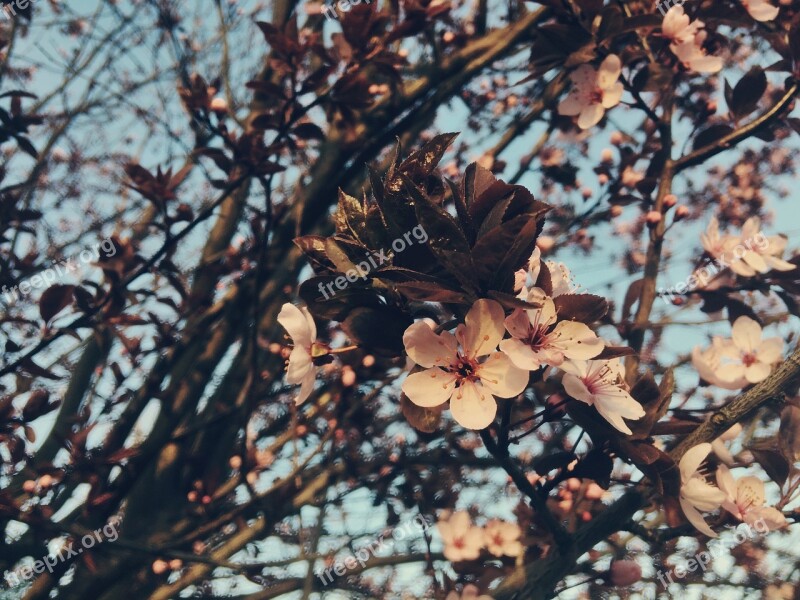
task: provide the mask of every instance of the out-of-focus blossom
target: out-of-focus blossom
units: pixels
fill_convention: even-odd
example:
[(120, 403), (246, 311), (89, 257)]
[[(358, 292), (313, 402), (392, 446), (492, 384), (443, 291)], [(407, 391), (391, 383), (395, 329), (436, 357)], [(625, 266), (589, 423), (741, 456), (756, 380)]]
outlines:
[(730, 265), (731, 270), (740, 275), (746, 277), (754, 276), (758, 273), (765, 273), (770, 270), (789, 271), (794, 270), (797, 266), (780, 258), (785, 250), (787, 239), (781, 236), (765, 236), (760, 230), (760, 218), (751, 216), (743, 225), (739, 236), (727, 236), (725, 243), (733, 258)]
[(587, 129), (597, 124), (602, 118), (606, 110), (618, 104), (624, 90), (622, 83), (618, 81), (621, 71), (621, 60), (615, 55), (608, 55), (597, 70), (587, 64), (582, 65), (570, 74), (572, 88), (567, 97), (559, 103), (558, 110), (559, 114), (569, 116), (578, 116), (577, 124), (582, 129)]
[(757, 21), (764, 22), (773, 20), (779, 15), (779, 7), (773, 5), (767, 0), (741, 0), (742, 4), (753, 19)]
[(424, 407), (438, 406), (449, 400), (451, 413), (458, 423), (469, 429), (482, 429), (490, 425), (496, 415), (497, 405), (494, 397), (511, 398), (522, 392), (528, 383), (528, 372), (515, 366), (506, 355), (496, 350), (504, 334), (504, 311), (497, 301), (483, 299), (475, 302), (465, 318), (465, 324), (459, 324), (454, 335), (446, 331), (436, 334), (427, 323), (419, 321), (411, 325), (404, 334), (403, 339), (406, 351), (411, 360), (425, 370), (410, 374), (402, 384), (402, 390), (414, 404)]
[(313, 390), (317, 372), (312, 360), (317, 333), (316, 326), (312, 316), (305, 307), (299, 308), (290, 303), (285, 303), (282, 308), (277, 319), (292, 339), (294, 346), (289, 357), (287, 370), (286, 381), (291, 384), (300, 384), (301, 388), (295, 401), (298, 405), (305, 401)]
[(484, 537), (482, 529), (473, 525), (468, 513), (464, 511), (457, 511), (446, 520), (439, 521), (436, 526), (444, 545), (443, 555), (450, 561), (455, 562), (477, 559), (484, 544)]
[(503, 555), (513, 557), (521, 555), (524, 549), (519, 539), (521, 535), (521, 529), (517, 524), (494, 519), (488, 522), (483, 529), (484, 541), (485, 546), (490, 553), (499, 557)]
[(710, 537), (717, 537), (716, 533), (706, 523), (701, 513), (716, 510), (726, 498), (726, 494), (715, 487), (708, 484), (704, 476), (697, 471), (711, 450), (711, 443), (702, 443), (688, 450), (680, 460), (679, 467), (681, 476), (680, 505), (689, 522), (697, 529)]
[[(719, 376), (726, 380), (731, 380), (743, 377), (750, 383), (756, 383), (768, 377), (774, 365), (782, 359), (783, 351), (783, 340), (778, 337), (774, 337), (762, 340), (762, 330), (759, 324), (748, 316), (741, 316), (733, 323), (731, 343), (722, 345), (723, 364), (719, 367)], [(732, 362), (724, 362), (726, 358)]]
[(618, 358), (606, 361), (566, 361), (559, 367), (566, 372), (562, 381), (565, 391), (573, 398), (595, 407), (599, 414), (617, 429), (626, 434), (633, 433), (623, 419), (637, 420), (646, 414), (640, 403), (633, 399), (624, 387), (624, 379), (621, 362)]
[(477, 586), (470, 584), (464, 586), (461, 594), (454, 590), (448, 593), (445, 600), (494, 600), (491, 596), (484, 594), (480, 594), (480, 590)]
[(662, 34), (664, 38), (670, 41), (670, 49), (687, 69), (703, 73), (714, 73), (721, 70), (723, 64), (721, 58), (707, 55), (703, 47), (708, 33), (703, 29), (704, 23), (699, 20), (691, 21), (681, 5), (675, 5), (667, 12), (662, 23)]
[(614, 586), (629, 586), (641, 580), (642, 572), (641, 566), (635, 560), (617, 560), (612, 563), (609, 572), (609, 581)]
[(764, 523), (770, 530), (780, 529), (789, 525), (781, 511), (773, 507), (764, 506), (765, 500), (765, 491), (764, 484), (759, 478), (752, 476), (745, 476), (736, 480), (726, 465), (720, 465), (717, 470), (716, 477), (719, 488), (726, 494), (726, 498), (722, 503), (722, 507), (739, 520), (751, 526), (760, 521)]
[(692, 352), (692, 361), (702, 378), (712, 384), (725, 389), (739, 389), (750, 383), (757, 383), (767, 378), (775, 365), (783, 358), (783, 340), (777, 336), (762, 340), (762, 330), (758, 323), (749, 317), (741, 316), (733, 323), (731, 340), (715, 337), (710, 348), (703, 350), (696, 346)]
[(712, 385), (725, 389), (733, 390), (740, 389), (747, 385), (747, 381), (742, 375), (730, 380), (723, 379), (719, 374), (719, 370), (722, 363), (723, 347), (727, 342), (718, 336), (714, 336), (711, 347), (702, 349), (698, 346), (692, 349), (692, 364), (702, 379)]
[[(535, 370), (545, 364), (559, 366), (565, 359), (587, 360), (597, 356), (603, 350), (604, 344), (586, 324), (574, 321), (558, 321), (554, 302), (550, 297), (544, 297), (541, 308), (531, 309), (516, 309), (505, 320), (505, 326), (512, 337), (500, 342), (500, 350), (507, 354), (516, 367), (528, 370)], [(534, 287), (531, 295), (539, 295)], [(539, 291), (543, 297), (544, 292)]]

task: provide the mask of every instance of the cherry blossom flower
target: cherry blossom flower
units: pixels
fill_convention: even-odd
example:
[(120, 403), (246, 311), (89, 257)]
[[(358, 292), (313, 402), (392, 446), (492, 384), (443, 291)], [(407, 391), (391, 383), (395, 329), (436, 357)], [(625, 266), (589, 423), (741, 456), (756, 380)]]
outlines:
[[(519, 279), (515, 279), (515, 291), (520, 291), (518, 297), (524, 300), (533, 301), (541, 301), (546, 296), (542, 290), (533, 288), (538, 280), (541, 270), (541, 249), (537, 246), (534, 250), (528, 262), (527, 275), (522, 287), (517, 286), (522, 280), (522, 274), (518, 275)], [(549, 260), (544, 262), (549, 272), (552, 289), (552, 298), (562, 295), (575, 293), (581, 288), (576, 283), (568, 267), (560, 262)]]
[(316, 340), (317, 332), (315, 322), (305, 306), (300, 308), (290, 303), (285, 303), (280, 312), (277, 319), (292, 339), (294, 346), (289, 357), (287, 370), (286, 381), (291, 384), (300, 384), (301, 388), (294, 402), (299, 405), (307, 399), (313, 390), (317, 369), (312, 360), (317, 344)]
[(732, 342), (722, 346), (722, 356), (735, 362), (723, 362), (718, 371), (719, 376), (728, 380), (744, 377), (750, 383), (756, 383), (765, 379), (769, 376), (773, 366), (782, 359), (783, 351), (783, 340), (777, 336), (762, 341), (762, 330), (759, 324), (748, 316), (740, 316), (734, 323), (732, 329)]
[(615, 55), (608, 55), (597, 70), (587, 64), (582, 65), (570, 74), (573, 86), (567, 97), (559, 103), (558, 110), (559, 114), (569, 116), (578, 116), (577, 124), (582, 129), (587, 129), (597, 124), (603, 117), (605, 110), (617, 105), (620, 101), (624, 88), (618, 80), (621, 73), (621, 60)]
[(566, 361), (560, 367), (565, 373), (562, 383), (566, 392), (573, 398), (595, 407), (600, 415), (621, 432), (628, 434), (633, 433), (622, 419), (637, 420), (644, 416), (645, 412), (640, 403), (630, 396), (624, 385), (622, 366), (619, 358), (606, 361)]
[[(756, 217), (751, 217), (744, 223), (739, 237), (729, 236), (727, 240), (727, 245), (733, 255), (730, 267), (733, 272), (744, 277), (751, 277), (759, 273), (765, 273), (771, 270), (790, 271), (796, 269), (795, 265), (780, 258), (784, 251), (787, 243), (786, 237), (778, 236), (765, 236), (760, 230), (760, 219)], [(757, 240), (764, 241), (755, 244), (753, 243)]]
[(716, 217), (712, 217), (707, 227), (705, 232), (700, 235), (702, 245), (705, 251), (714, 258), (718, 258), (724, 254), (726, 250), (726, 242), (729, 236), (720, 236), (719, 223)]
[(449, 400), (451, 413), (458, 423), (469, 429), (482, 429), (490, 425), (496, 414), (497, 406), (494, 396), (510, 398), (520, 394), (528, 384), (528, 372), (513, 365), (508, 355), (495, 351), (504, 334), (504, 312), (500, 304), (492, 300), (482, 299), (475, 302), (466, 316), (465, 323), (457, 326), (455, 334), (445, 331), (437, 335), (427, 323), (420, 321), (411, 325), (403, 335), (404, 345), (410, 359), (425, 370), (410, 374), (402, 384), (402, 390), (414, 404), (424, 407), (438, 406)]
[(444, 545), (443, 555), (450, 561), (455, 562), (477, 559), (484, 544), (484, 535), (482, 529), (473, 525), (468, 513), (464, 511), (456, 511), (448, 519), (438, 521), (436, 525)]
[(450, 591), (444, 600), (494, 600), (491, 596), (484, 594), (480, 594), (480, 591), (478, 587), (472, 584), (464, 585), (461, 595), (456, 591)]
[(779, 7), (773, 5), (767, 0), (741, 0), (744, 7), (753, 19), (757, 21), (764, 22), (773, 20), (779, 15)]
[[(554, 301), (545, 296), (540, 309), (516, 309), (505, 320), (505, 327), (513, 337), (500, 342), (500, 350), (506, 354), (517, 367), (528, 370), (535, 370), (544, 364), (560, 366), (565, 359), (588, 360), (598, 355), (603, 350), (604, 344), (586, 324), (574, 321), (558, 321)], [(529, 294), (544, 296), (544, 292), (535, 288)]]
[[(702, 379), (710, 384), (724, 389), (733, 390), (740, 389), (747, 385), (747, 381), (742, 374), (731, 379), (725, 379), (720, 376), (719, 371), (722, 362), (723, 352), (726, 341), (717, 335), (712, 338), (712, 345), (706, 349), (702, 349), (698, 346), (692, 349), (692, 363)], [(726, 373), (727, 377), (732, 373)]]
[(702, 443), (688, 450), (680, 460), (679, 467), (681, 476), (680, 505), (689, 522), (698, 530), (710, 537), (717, 537), (716, 533), (706, 523), (701, 513), (716, 510), (726, 498), (726, 493), (707, 483), (704, 476), (698, 472), (699, 467), (708, 455), (712, 448), (710, 443)]
[(764, 506), (765, 498), (765, 491), (764, 484), (759, 478), (752, 476), (746, 476), (735, 480), (729, 468), (724, 465), (720, 465), (717, 470), (716, 477), (719, 488), (726, 494), (726, 498), (722, 503), (722, 507), (740, 521), (744, 522), (751, 526), (761, 520), (772, 531), (789, 525), (783, 514), (777, 508)]
[(725, 442), (730, 441), (739, 436), (743, 429), (741, 424), (737, 423), (717, 438), (711, 442), (712, 446), (712, 450), (719, 459), (728, 466), (733, 465), (735, 461), (733, 456), (725, 444)]
[(521, 555), (524, 549), (519, 539), (521, 535), (521, 528), (516, 524), (503, 521), (497, 519), (493, 519), (488, 522), (483, 529), (484, 543), (488, 551), (495, 556), (499, 557), (504, 555), (514, 557)]
[(687, 69), (703, 73), (715, 73), (722, 69), (722, 58), (707, 55), (703, 47), (708, 33), (703, 29), (704, 23), (699, 20), (691, 21), (681, 5), (675, 5), (668, 10), (662, 23), (662, 34), (664, 38), (670, 41), (670, 49)]

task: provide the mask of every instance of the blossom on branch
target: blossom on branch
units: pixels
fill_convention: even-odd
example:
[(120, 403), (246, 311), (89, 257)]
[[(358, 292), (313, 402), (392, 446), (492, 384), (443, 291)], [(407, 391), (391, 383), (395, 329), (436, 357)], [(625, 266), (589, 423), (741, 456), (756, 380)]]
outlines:
[(553, 300), (544, 296), (544, 292), (535, 288), (530, 294), (544, 297), (541, 308), (531, 309), (516, 309), (505, 320), (505, 326), (512, 337), (500, 342), (500, 350), (507, 354), (516, 367), (528, 370), (535, 370), (545, 364), (560, 366), (565, 359), (588, 360), (598, 355), (603, 349), (603, 343), (586, 324), (574, 321), (559, 321)]
[(764, 506), (765, 500), (765, 485), (759, 478), (752, 476), (746, 476), (735, 480), (729, 468), (724, 465), (719, 465), (716, 474), (717, 484), (727, 497), (722, 503), (722, 508), (729, 512), (737, 519), (751, 526), (758, 521), (764, 522), (770, 530), (778, 529), (788, 526), (788, 522), (782, 513), (777, 508)]
[(646, 414), (643, 408), (628, 392), (625, 388), (622, 366), (619, 359), (604, 361), (600, 360), (584, 361), (568, 361), (559, 367), (565, 372), (562, 383), (566, 392), (573, 398), (594, 407), (603, 418), (620, 431), (629, 435), (633, 433), (623, 419), (637, 420)]
[(465, 511), (456, 511), (448, 519), (437, 522), (437, 529), (442, 539), (444, 546), (443, 554), (450, 562), (457, 562), (477, 559), (484, 544), (484, 534), (482, 529), (472, 524), (469, 514)]
[(587, 64), (582, 65), (569, 75), (573, 85), (567, 97), (561, 101), (558, 107), (559, 114), (567, 116), (578, 116), (577, 124), (582, 129), (587, 129), (597, 124), (602, 118), (606, 110), (615, 106), (619, 103), (624, 89), (623, 84), (618, 81), (621, 71), (621, 62), (618, 56), (612, 54), (605, 58), (597, 70)]
[(513, 557), (519, 556), (523, 553), (524, 549), (519, 539), (521, 535), (521, 528), (515, 523), (511, 523), (492, 518), (484, 527), (483, 531), (484, 539), (484, 543), (488, 551), (493, 555), (499, 557), (503, 555)]
[(500, 304), (492, 300), (482, 299), (475, 302), (465, 317), (465, 323), (458, 325), (454, 334), (446, 331), (436, 334), (426, 322), (418, 321), (408, 327), (403, 336), (403, 343), (410, 359), (425, 370), (409, 374), (402, 385), (402, 390), (415, 405), (434, 408), (450, 400), (450, 409), (456, 421), (466, 428), (478, 430), (491, 424), (496, 414), (497, 405), (494, 397), (511, 398), (521, 393), (528, 384), (528, 372), (515, 366), (508, 356), (496, 350), (504, 334), (504, 312)]
[(666, 14), (662, 23), (662, 33), (665, 39), (670, 40), (670, 49), (687, 69), (703, 73), (716, 73), (723, 67), (722, 58), (707, 55), (703, 47), (707, 36), (703, 22), (699, 20), (691, 21), (681, 5), (674, 5)]
[(681, 476), (680, 505), (689, 522), (697, 529), (710, 537), (717, 537), (716, 533), (706, 523), (701, 513), (715, 510), (720, 507), (726, 496), (724, 492), (707, 483), (705, 478), (698, 470), (701, 464), (709, 454), (712, 448), (711, 443), (702, 443), (688, 450), (680, 460), (679, 467)]
[(276, 319), (282, 325), (292, 339), (294, 346), (289, 356), (287, 370), (286, 381), (291, 384), (300, 384), (301, 388), (295, 401), (298, 405), (305, 401), (313, 390), (317, 373), (317, 369), (313, 363), (314, 347), (316, 343), (317, 332), (314, 320), (308, 310), (304, 307), (299, 308), (290, 303), (285, 303)]

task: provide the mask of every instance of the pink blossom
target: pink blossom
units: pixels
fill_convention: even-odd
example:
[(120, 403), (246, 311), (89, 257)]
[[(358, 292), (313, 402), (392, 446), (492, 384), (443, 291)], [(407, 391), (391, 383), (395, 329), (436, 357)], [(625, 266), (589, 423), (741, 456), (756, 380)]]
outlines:
[(703, 73), (715, 73), (722, 69), (722, 58), (707, 55), (703, 47), (708, 34), (703, 30), (704, 24), (700, 19), (691, 22), (681, 5), (675, 5), (667, 12), (662, 23), (662, 33), (665, 39), (670, 41), (670, 49), (687, 69)]
[(779, 7), (773, 5), (767, 0), (741, 0), (743, 5), (752, 18), (757, 21), (763, 22), (775, 20), (779, 13)]
[(511, 398), (522, 392), (528, 384), (528, 372), (515, 366), (505, 354), (495, 351), (504, 334), (504, 312), (500, 304), (492, 300), (482, 299), (475, 302), (465, 318), (465, 323), (457, 326), (455, 335), (447, 331), (437, 334), (425, 322), (416, 322), (407, 329), (403, 337), (404, 345), (410, 359), (425, 370), (410, 374), (402, 384), (402, 390), (414, 404), (425, 407), (438, 406), (449, 400), (451, 413), (458, 423), (469, 429), (482, 429), (490, 425), (496, 415), (497, 405), (494, 397)]
[(691, 524), (697, 529), (710, 537), (717, 537), (716, 533), (706, 523), (701, 513), (716, 510), (726, 498), (725, 493), (707, 483), (704, 476), (697, 471), (711, 450), (711, 443), (702, 443), (688, 450), (681, 459), (679, 465), (681, 477), (680, 504), (685, 515)]
[(521, 529), (517, 524), (502, 521), (497, 519), (493, 519), (488, 522), (483, 529), (484, 543), (488, 551), (495, 556), (499, 557), (503, 555), (513, 557), (520, 556), (524, 549), (519, 539), (521, 535)]
[[(506, 354), (517, 367), (528, 370), (535, 370), (544, 364), (559, 366), (567, 359), (588, 360), (598, 355), (603, 349), (603, 343), (586, 324), (574, 321), (558, 321), (554, 302), (550, 297), (544, 297), (541, 308), (533, 309), (516, 309), (505, 320), (505, 326), (512, 337), (500, 342), (500, 350)], [(535, 296), (544, 296), (544, 292), (535, 288), (530, 293)]]
[(617, 429), (626, 434), (633, 433), (623, 419), (637, 420), (646, 414), (640, 403), (633, 399), (624, 387), (624, 380), (621, 363), (618, 359), (604, 361), (567, 361), (560, 367), (565, 373), (562, 383), (566, 392), (573, 398), (595, 407), (599, 414)]
[(597, 70), (587, 64), (582, 65), (570, 74), (573, 87), (567, 97), (559, 103), (558, 110), (559, 114), (569, 116), (578, 116), (578, 126), (582, 129), (587, 129), (597, 124), (603, 117), (605, 110), (617, 105), (621, 98), (624, 88), (618, 80), (621, 73), (621, 60), (615, 55), (608, 55)]
[(482, 529), (472, 524), (469, 515), (466, 511), (457, 511), (446, 520), (437, 521), (437, 529), (442, 539), (444, 546), (443, 555), (452, 562), (477, 559), (484, 544), (484, 537)]
[(305, 401), (313, 390), (317, 369), (312, 362), (313, 348), (316, 342), (317, 330), (313, 318), (305, 307), (299, 308), (290, 303), (285, 303), (282, 308), (277, 319), (292, 339), (294, 346), (289, 357), (287, 370), (286, 381), (291, 384), (300, 384), (301, 388), (295, 401), (298, 405)]
[(727, 495), (721, 506), (739, 520), (751, 526), (759, 521), (764, 522), (770, 530), (780, 529), (789, 525), (781, 511), (773, 507), (765, 507), (765, 491), (764, 484), (759, 478), (752, 476), (746, 476), (735, 480), (727, 466), (721, 464), (717, 470), (716, 477), (719, 488)]
[(480, 594), (480, 591), (478, 587), (472, 584), (468, 584), (464, 586), (461, 594), (455, 591), (450, 591), (444, 600), (494, 600), (488, 595), (484, 594)]

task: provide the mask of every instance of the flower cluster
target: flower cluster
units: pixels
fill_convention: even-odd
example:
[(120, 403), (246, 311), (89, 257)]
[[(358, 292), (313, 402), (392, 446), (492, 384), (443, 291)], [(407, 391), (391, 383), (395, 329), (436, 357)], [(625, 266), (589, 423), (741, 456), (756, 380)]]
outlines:
[(732, 325), (732, 339), (726, 339), (716, 336), (712, 339), (712, 345), (704, 350), (696, 346), (692, 352), (692, 363), (702, 379), (715, 386), (731, 390), (741, 389), (749, 384), (757, 383), (767, 378), (776, 364), (782, 360), (784, 341), (778, 337), (762, 339), (762, 329), (758, 323), (749, 317), (741, 316)]
[[(595, 407), (599, 414), (623, 433), (632, 432), (622, 419), (638, 419), (645, 414), (640, 404), (630, 396), (625, 385), (619, 360), (604, 361), (594, 360), (604, 350), (604, 343), (585, 323), (564, 318), (555, 306), (574, 290), (568, 268), (558, 264), (542, 265), (538, 248), (530, 258), (525, 278), (518, 276), (519, 297), (535, 308), (514, 308), (508, 317), (499, 302), (483, 298), (475, 302), (454, 334), (447, 331), (437, 333), (427, 321), (417, 321), (406, 330), (403, 340), (408, 357), (422, 369), (411, 373), (403, 383), (402, 390), (415, 405), (428, 408), (439, 406), (449, 401), (451, 413), (458, 423), (469, 429), (482, 429), (493, 423), (497, 410), (496, 398), (514, 398), (527, 387), (530, 372), (548, 365), (558, 367), (565, 372), (563, 386), (572, 398)], [(527, 287), (529, 277), (534, 287)]]
[(717, 537), (716, 533), (709, 527), (701, 513), (713, 511), (721, 507), (738, 520), (752, 526), (757, 521), (763, 522), (771, 530), (778, 529), (786, 526), (787, 522), (783, 514), (776, 508), (765, 506), (765, 495), (764, 482), (753, 476), (746, 476), (735, 481), (729, 468), (723, 464), (718, 467), (716, 472), (717, 488), (710, 484), (700, 470), (700, 466), (712, 450), (711, 443), (703, 443), (696, 446), (687, 451), (680, 461), (681, 487), (680, 496), (680, 505), (687, 518), (694, 527), (710, 537)]
[(704, 30), (704, 23), (699, 19), (691, 21), (681, 5), (675, 5), (666, 13), (662, 25), (662, 34), (670, 43), (670, 49), (673, 53), (687, 69), (703, 73), (716, 73), (722, 69), (722, 58), (707, 55), (703, 47), (708, 33)]
[(491, 519), (482, 527), (473, 524), (468, 513), (464, 511), (458, 511), (452, 514), (445, 515), (443, 519), (437, 522), (437, 529), (442, 539), (444, 547), (443, 555), (451, 562), (457, 562), (477, 559), (485, 548), (494, 557), (516, 557), (522, 555), (524, 548), (520, 540), (521, 530), (517, 524), (495, 519)]
[(783, 271), (792, 271), (797, 266), (780, 258), (786, 249), (787, 238), (780, 236), (765, 236), (760, 229), (760, 218), (751, 216), (744, 224), (739, 235), (729, 234), (721, 235), (719, 229), (719, 224), (716, 218), (711, 219), (705, 233), (701, 234), (701, 241), (704, 249), (713, 258), (717, 260), (731, 254), (734, 260), (724, 264), (732, 271), (741, 277), (752, 277), (772, 270)]

